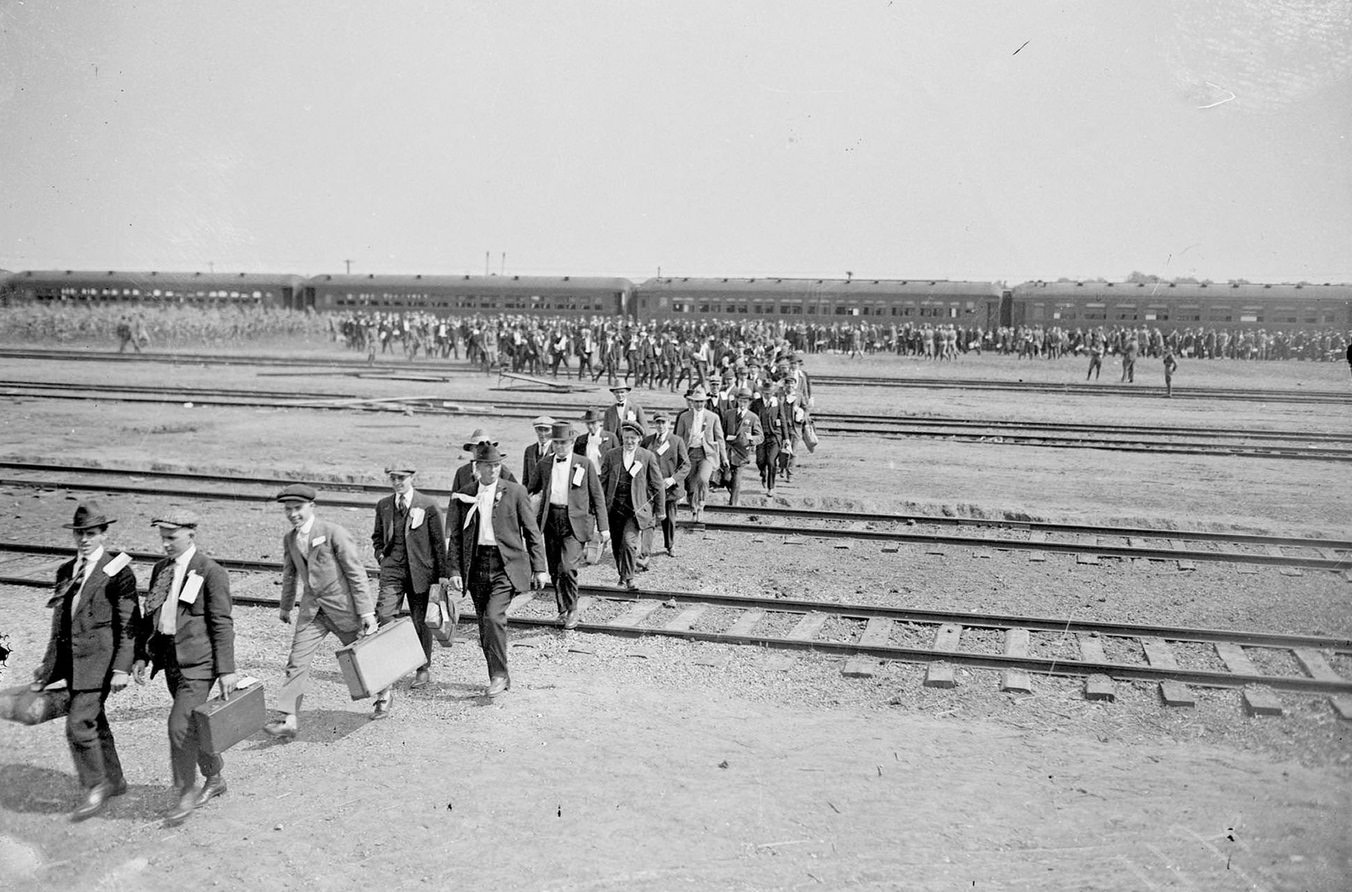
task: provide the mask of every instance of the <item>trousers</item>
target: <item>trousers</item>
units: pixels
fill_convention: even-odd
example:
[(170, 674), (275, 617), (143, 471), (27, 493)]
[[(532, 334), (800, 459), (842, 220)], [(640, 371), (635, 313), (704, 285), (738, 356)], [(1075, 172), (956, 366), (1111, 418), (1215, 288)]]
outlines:
[(105, 701), (109, 691), (104, 690), (72, 691), (66, 723), (67, 740), (80, 783), (86, 790), (104, 782), (116, 785), (123, 781), (123, 771), (105, 711)]
[(478, 616), (478, 625), (481, 647), (484, 654), (490, 679), (508, 676), (506, 632), (506, 610), (516, 592), (511, 582), (496, 546), (478, 546), (475, 554), (474, 565), (467, 584)]
[(578, 568), (585, 544), (574, 536), (568, 516), (568, 507), (549, 505), (544, 532), (545, 548), (548, 570), (555, 587), (556, 604), (560, 613), (566, 613), (576, 606), (578, 598)]
[(185, 677), (177, 666), (166, 666), (164, 670), (168, 690), (174, 700), (168, 719), (171, 765), (175, 788), (181, 791), (195, 785), (199, 768), (204, 776), (218, 775), (222, 770), (224, 763), (221, 755), (202, 752), (199, 747), (198, 735), (192, 713), (194, 709), (208, 700), (213, 679)]
[(360, 634), (357, 629), (338, 629), (321, 609), (316, 615), (313, 621), (296, 627), (294, 634), (283, 686), (284, 696), (279, 698), (278, 709), (284, 713), (294, 715), (297, 711), (306, 686), (313, 657), (322, 641), (330, 634), (335, 635), (343, 646), (356, 641)]

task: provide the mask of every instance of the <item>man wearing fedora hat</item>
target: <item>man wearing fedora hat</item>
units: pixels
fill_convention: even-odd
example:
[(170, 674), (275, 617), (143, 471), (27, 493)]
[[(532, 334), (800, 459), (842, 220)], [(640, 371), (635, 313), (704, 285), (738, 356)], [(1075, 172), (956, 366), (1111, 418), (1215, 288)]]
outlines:
[[(587, 408), (582, 419), (586, 430), (574, 440), (574, 452), (587, 458), (599, 475), (602, 458), (610, 450), (619, 446), (618, 437), (603, 428), (604, 412), (595, 408)], [(586, 543), (585, 560), (588, 565), (599, 562), (604, 544), (598, 530), (594, 527), (592, 535)]]
[(609, 388), (615, 398), (615, 402), (607, 408), (603, 417), (602, 428), (619, 438), (622, 424), (628, 422), (636, 424), (641, 432), (640, 436), (646, 435), (647, 428), (644, 410), (631, 396), (631, 389), (627, 384), (621, 383)]
[[(685, 480), (690, 471), (688, 448), (685, 442), (673, 433), (670, 418), (660, 410), (652, 415), (655, 431), (641, 442), (642, 446), (654, 455), (665, 487), (665, 514), (660, 524), (662, 529), (664, 549), (669, 556), (674, 556), (676, 507)], [(655, 528), (650, 526), (641, 532), (641, 556), (645, 559), (651, 554)]]
[(762, 443), (764, 438), (761, 422), (756, 413), (750, 410), (753, 394), (750, 388), (744, 386), (735, 391), (735, 407), (724, 412), (722, 421), (726, 436), (728, 462), (730, 477), (727, 482), (730, 493), (730, 505), (735, 506), (739, 503), (741, 480), (740, 469), (754, 459), (756, 447)]
[[(494, 446), (499, 446), (499, 441), (485, 429), (479, 428), (472, 432), (467, 442), (463, 443), (463, 450), (470, 457), (467, 461), (456, 469), (451, 487), (451, 493), (460, 489), (466, 484), (476, 479), (473, 460), (472, 456), (476, 447), (481, 444), (490, 444)], [(502, 479), (518, 482), (514, 474), (504, 465), (501, 470)], [(449, 501), (446, 514), (450, 514), (450, 506)]]
[(604, 455), (601, 474), (601, 484), (606, 500), (612, 547), (621, 585), (630, 590), (638, 589), (633, 577), (637, 570), (647, 568), (639, 559), (640, 531), (662, 520), (665, 515), (665, 488), (654, 455), (639, 445), (644, 432), (636, 422), (625, 421), (621, 430), (621, 446)]
[(125, 794), (127, 786), (104, 706), (109, 694), (127, 687), (134, 658), (137, 591), (129, 555), (106, 548), (108, 528), (116, 519), (108, 518), (95, 501), (78, 504), (72, 523), (62, 525), (72, 533), (78, 555), (57, 569), (55, 591), (47, 605), (54, 608), (48, 645), (31, 687), (35, 692), (64, 679), (71, 696), (65, 734), (85, 799), (71, 813), (72, 820), (82, 821), (103, 811), (107, 798)]
[[(163, 669), (173, 704), (168, 718), (171, 764), (179, 804), (166, 815), (171, 824), (180, 823), (213, 798), (226, 792), (222, 756), (201, 751), (192, 710), (206, 702), (216, 680), (227, 697), (236, 687), (232, 606), (227, 572), (196, 547), (197, 516), (189, 511), (174, 509), (153, 518), (151, 524), (158, 529), (166, 556), (153, 567), (144, 614), (138, 628), (134, 679), (144, 684), (148, 664), (152, 675)], [(200, 792), (195, 784), (198, 768), (206, 778)]]
[(678, 414), (674, 427), (674, 435), (686, 443), (689, 459), (690, 469), (685, 479), (685, 491), (696, 523), (701, 522), (703, 509), (714, 470), (723, 464), (723, 453), (726, 448), (721, 418), (708, 407), (709, 396), (703, 385), (698, 385), (686, 394), (687, 408)]
[(299, 608), (279, 706), (284, 718), (266, 724), (267, 734), (284, 739), (294, 738), (298, 729), (296, 715), (304, 692), (313, 655), (322, 641), (332, 632), (344, 646), (377, 629), (375, 600), (368, 585), (366, 571), (352, 534), (340, 525), (315, 517), (316, 490), (307, 484), (290, 484), (275, 497), (292, 528), (282, 537), (283, 569), (279, 615), (282, 622), (290, 625), (300, 589)]
[[(430, 586), (445, 577), (445, 535), (440, 510), (432, 497), (417, 491), (412, 484), (416, 469), (406, 463), (385, 468), (393, 492), (377, 503), (372, 538), (374, 552), (380, 564), (379, 591), (376, 607), (379, 625), (393, 622), (405, 598), (425, 656), (425, 662), (415, 675), (410, 688), (419, 688), (429, 684), (433, 637), (426, 625)], [(373, 718), (380, 719), (387, 716), (393, 704), (393, 689), (385, 689), (375, 699)]]
[(543, 587), (549, 580), (542, 538), (525, 487), (500, 478), (503, 456), (492, 444), (478, 444), (473, 457), (477, 479), (453, 493), (448, 523), (450, 538), (446, 558), (450, 585), (457, 591), (469, 591), (477, 613), (481, 646), (485, 656), (490, 682), (485, 692), (488, 697), (497, 697), (510, 688), (506, 639), (506, 609), (515, 594)]
[(598, 473), (587, 458), (576, 454), (573, 448), (576, 435), (571, 423), (563, 420), (552, 425), (552, 453), (542, 460), (533, 476), (536, 488), (530, 495), (540, 498), (537, 521), (543, 534), (549, 574), (554, 583), (560, 620), (566, 629), (575, 629), (579, 622), (577, 568), (582, 557), (584, 545), (595, 532), (605, 541), (610, 536), (606, 509)]

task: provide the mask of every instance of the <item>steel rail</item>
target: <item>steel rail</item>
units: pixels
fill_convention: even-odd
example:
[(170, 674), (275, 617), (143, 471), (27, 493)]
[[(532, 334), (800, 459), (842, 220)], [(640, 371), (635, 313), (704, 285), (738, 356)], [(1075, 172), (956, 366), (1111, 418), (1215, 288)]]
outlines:
[[(865, 522), (1025, 530), (1064, 534), (1163, 539), (1178, 541), (1208, 541), (1333, 550), (1352, 550), (1352, 539), (1273, 536), (1247, 533), (1119, 527), (1022, 520), (946, 517), (942, 516), (830, 511), (776, 507), (739, 507), (708, 505), (704, 511), (717, 515), (742, 515), (813, 519), (826, 523), (856, 523)], [(243, 484), (277, 487), (296, 481), (291, 478), (204, 474), (189, 472), (56, 465), (30, 462), (0, 461), (0, 468), (48, 473), (186, 480), (206, 484)], [(271, 495), (260, 493), (218, 493), (197, 489), (153, 488), (131, 485), (3, 478), (0, 485), (204, 498), (253, 502), (273, 501)], [(352, 492), (387, 495), (388, 485), (341, 482), (319, 483), (326, 492), (323, 503), (340, 507), (373, 507), (374, 503), (363, 500), (336, 498), (330, 492)], [(793, 533), (794, 528), (714, 522), (715, 527), (757, 532), (778, 531)], [(813, 527), (805, 530), (805, 535), (863, 535), (874, 531), (820, 529)], [(955, 543), (980, 545), (1007, 541), (972, 537), (954, 537)], [(427, 488), (421, 491), (442, 498), (449, 498), (449, 490)], [(1178, 551), (1170, 551), (1169, 556), (1178, 556)]]

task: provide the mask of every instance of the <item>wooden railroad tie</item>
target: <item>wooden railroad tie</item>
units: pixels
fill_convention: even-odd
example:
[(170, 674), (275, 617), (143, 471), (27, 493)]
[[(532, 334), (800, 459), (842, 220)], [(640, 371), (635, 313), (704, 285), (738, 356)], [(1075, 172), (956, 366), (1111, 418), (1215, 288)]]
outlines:
[[(931, 649), (938, 653), (956, 653), (959, 649), (963, 626), (953, 623), (943, 623), (937, 629)], [(946, 688), (954, 688), (957, 684), (953, 668), (949, 663), (937, 662), (929, 664), (923, 684), (927, 687)]]
[[(890, 639), (893, 621), (882, 617), (874, 617), (869, 619), (857, 643), (860, 648), (885, 647)], [(848, 677), (873, 677), (881, 664), (877, 658), (864, 655), (851, 657), (846, 662), (841, 673)]]
[[(1028, 657), (1030, 636), (1027, 629), (1013, 628), (1005, 631), (1004, 654), (1011, 657)], [(1031, 678), (1026, 671), (1019, 669), (1008, 669), (1001, 673), (1000, 690), (1012, 693), (1032, 693)]]
[[(1048, 537), (1046, 531), (1036, 530), (1030, 532), (1028, 542), (1035, 544), (1042, 544), (1046, 542)], [(1033, 562), (1045, 562), (1047, 558), (1046, 551), (1034, 550), (1029, 553), (1028, 561)]]

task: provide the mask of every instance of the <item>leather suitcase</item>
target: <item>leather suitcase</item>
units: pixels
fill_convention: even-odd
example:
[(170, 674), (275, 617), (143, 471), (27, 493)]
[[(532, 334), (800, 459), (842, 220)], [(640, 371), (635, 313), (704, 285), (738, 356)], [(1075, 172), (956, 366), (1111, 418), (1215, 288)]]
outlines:
[(31, 691), (27, 684), (0, 690), (0, 718), (28, 725), (36, 725), (67, 715), (69, 711), (70, 697), (68, 689), (62, 688), (37, 691)]
[(429, 600), (426, 618), (426, 626), (441, 647), (450, 648), (453, 644), (459, 617), (457, 602), (458, 598), (448, 587), (433, 583), (429, 590)]
[(386, 625), (373, 634), (362, 638), (336, 651), (335, 655), (353, 700), (367, 699), (423, 665), (426, 658), (411, 618), (404, 617)]
[(246, 688), (235, 690), (228, 699), (214, 698), (195, 708), (193, 714), (200, 748), (207, 753), (220, 753), (262, 729), (266, 722), (266, 714), (264, 688), (262, 684), (255, 683)]

